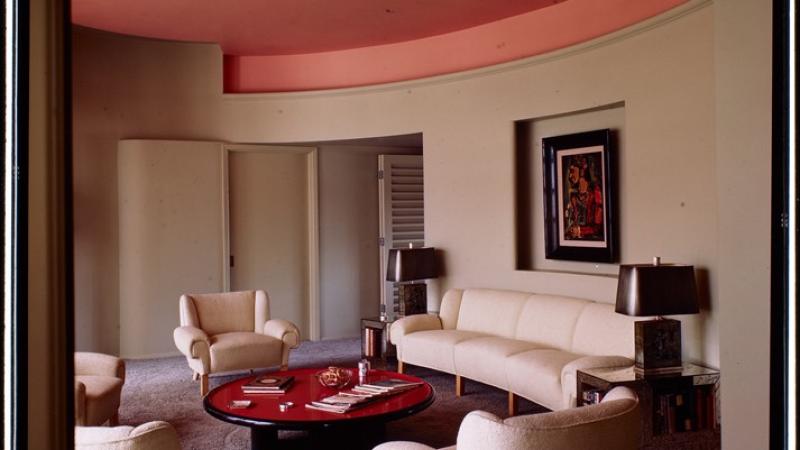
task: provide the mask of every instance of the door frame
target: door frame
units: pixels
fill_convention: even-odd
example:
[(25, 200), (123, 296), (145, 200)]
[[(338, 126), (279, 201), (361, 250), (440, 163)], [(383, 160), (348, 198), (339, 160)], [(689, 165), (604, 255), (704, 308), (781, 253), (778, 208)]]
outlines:
[(222, 217), (223, 267), (223, 291), (230, 292), (230, 260), (231, 256), (230, 243), (230, 195), (229, 172), (229, 155), (233, 152), (257, 152), (306, 154), (307, 195), (308, 265), (308, 294), (307, 313), (309, 340), (315, 341), (320, 339), (320, 300), (319, 281), (320, 277), (319, 262), (319, 230), (318, 177), (318, 147), (263, 144), (223, 144), (221, 154), (222, 188), (223, 209), (221, 213)]

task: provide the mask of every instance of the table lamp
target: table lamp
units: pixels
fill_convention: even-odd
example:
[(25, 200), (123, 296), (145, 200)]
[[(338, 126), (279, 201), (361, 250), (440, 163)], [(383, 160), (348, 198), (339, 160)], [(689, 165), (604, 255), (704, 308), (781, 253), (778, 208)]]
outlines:
[(399, 314), (402, 316), (427, 312), (427, 303), (426, 298), (427, 288), (424, 282), (419, 283), (416, 281), (437, 277), (434, 247), (424, 247), (414, 248), (410, 246), (407, 248), (397, 248), (389, 250), (386, 280), (396, 283), (398, 288)]
[(699, 312), (696, 286), (693, 266), (676, 264), (661, 264), (659, 257), (655, 257), (652, 264), (620, 265), (615, 312), (631, 316), (657, 316), (654, 320), (635, 321), (635, 373), (645, 375), (653, 375), (675, 373), (682, 371), (681, 348), (681, 322), (673, 319), (664, 319), (662, 315), (694, 314)]

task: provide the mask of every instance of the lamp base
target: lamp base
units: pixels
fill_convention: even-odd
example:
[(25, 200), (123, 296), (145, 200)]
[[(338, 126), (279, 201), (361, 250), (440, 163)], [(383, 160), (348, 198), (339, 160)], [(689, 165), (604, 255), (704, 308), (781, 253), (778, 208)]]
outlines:
[(681, 345), (681, 322), (673, 319), (656, 319), (658, 320), (639, 321), (635, 322), (635, 373), (643, 375), (661, 375), (682, 372)]
[(427, 313), (427, 287), (425, 283), (411, 283), (407, 284), (398, 284), (399, 315), (402, 317), (407, 315)]

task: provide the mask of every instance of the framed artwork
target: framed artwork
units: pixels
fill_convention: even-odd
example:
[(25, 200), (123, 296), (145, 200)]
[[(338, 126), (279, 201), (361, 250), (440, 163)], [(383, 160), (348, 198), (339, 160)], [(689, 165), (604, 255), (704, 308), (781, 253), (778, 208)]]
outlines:
[(616, 209), (614, 193), (614, 153), (611, 130), (605, 129), (574, 134), (542, 138), (543, 155), (545, 258), (552, 259), (599, 262), (615, 262), (617, 257), (615, 218)]

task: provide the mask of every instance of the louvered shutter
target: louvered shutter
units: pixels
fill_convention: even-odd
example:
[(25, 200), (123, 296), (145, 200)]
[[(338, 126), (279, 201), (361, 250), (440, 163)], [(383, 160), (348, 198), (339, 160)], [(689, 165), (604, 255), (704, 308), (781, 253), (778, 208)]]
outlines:
[(379, 201), (381, 252), (381, 304), (386, 305), (386, 312), (391, 320), (398, 314), (397, 291), (393, 282), (385, 282), (389, 248), (408, 247), (410, 243), (415, 247), (424, 247), (424, 202), (423, 179), (423, 161), (421, 155), (378, 155), (379, 173)]

